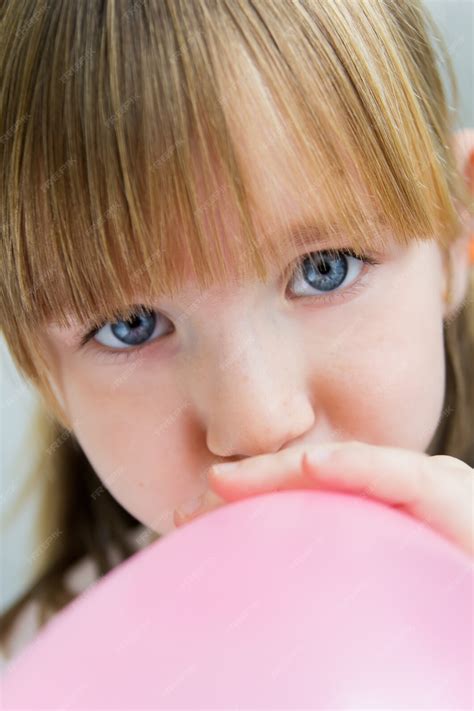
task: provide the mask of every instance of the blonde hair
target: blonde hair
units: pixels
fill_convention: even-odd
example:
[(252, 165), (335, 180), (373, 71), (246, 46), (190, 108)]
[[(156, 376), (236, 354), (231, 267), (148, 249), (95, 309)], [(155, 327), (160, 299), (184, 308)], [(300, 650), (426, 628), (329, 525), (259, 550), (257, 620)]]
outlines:
[[(435, 239), (444, 253), (461, 232), (460, 209), (472, 210), (472, 200), (457, 168), (451, 138), (456, 117), (457, 87), (448, 52), (429, 14), (418, 0), (296, 0), (271, 4), (265, 0), (183, 0), (52, 3), (38, 5), (12, 0), (3, 9), (0, 66), (2, 104), (0, 131), (3, 153), (0, 189), (2, 208), (0, 326), (18, 370), (33, 382), (60, 426), (71, 429), (51, 387), (52, 368), (42, 338), (42, 327), (50, 320), (67, 327), (73, 318), (89, 326), (132, 316), (138, 286), (142, 305), (175, 292), (186, 278), (185, 263), (190, 265), (202, 289), (238, 276), (265, 279), (269, 262), (283, 264), (282, 242), (259, 233), (241, 142), (250, 121), (265, 117), (271, 142), (283, 139), (295, 163), (309, 175), (300, 197), (318, 204), (320, 228), (328, 233), (341, 230), (358, 253), (384, 243), (388, 235), (404, 246), (414, 239)], [(456, 316), (445, 324), (447, 364), (446, 413), (429, 448), (474, 462), (470, 424), (474, 395), (468, 381), (473, 361), (473, 339), (467, 328), (473, 309), (472, 294)], [(236, 211), (240, 236), (224, 246), (216, 203), (226, 199)], [(442, 63), (449, 74), (452, 96), (448, 98), (439, 72)]]

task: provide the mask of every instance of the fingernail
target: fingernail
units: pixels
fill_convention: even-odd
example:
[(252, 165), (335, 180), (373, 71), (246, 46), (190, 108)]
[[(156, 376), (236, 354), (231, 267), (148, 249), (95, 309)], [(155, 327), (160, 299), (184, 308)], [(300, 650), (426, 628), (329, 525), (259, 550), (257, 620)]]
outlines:
[(210, 472), (215, 473), (218, 477), (221, 476), (225, 477), (228, 474), (233, 475), (238, 468), (239, 464), (237, 463), (227, 463), (225, 464), (215, 465), (211, 467)]
[(317, 466), (326, 462), (327, 462), (334, 452), (336, 450), (330, 446), (326, 447), (322, 446), (315, 449), (313, 449), (306, 453), (306, 458), (309, 464)]
[(201, 507), (204, 499), (204, 495), (200, 495), (200, 496), (192, 498), (183, 503), (177, 510), (178, 514), (182, 516), (185, 516), (196, 513)]

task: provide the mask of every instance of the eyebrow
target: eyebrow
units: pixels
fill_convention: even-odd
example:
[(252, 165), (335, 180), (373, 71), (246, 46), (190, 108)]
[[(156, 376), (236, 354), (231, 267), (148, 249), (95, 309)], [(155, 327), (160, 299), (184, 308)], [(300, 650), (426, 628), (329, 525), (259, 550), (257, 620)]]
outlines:
[(319, 225), (315, 222), (307, 221), (295, 221), (279, 232), (277, 227), (274, 231), (264, 233), (264, 239), (275, 239), (275, 234), (277, 243), (282, 243), (284, 247), (290, 249), (294, 244), (297, 248), (315, 245), (319, 245), (323, 246), (340, 242), (344, 237), (343, 231), (334, 222), (334, 231), (330, 232)]
[[(277, 235), (277, 241), (283, 241), (285, 249), (290, 249), (293, 245), (297, 248), (307, 248), (313, 246), (317, 246), (323, 248), (333, 244), (339, 247), (344, 241), (344, 233), (337, 223), (332, 223), (333, 231), (329, 231), (318, 225), (316, 221), (307, 220), (291, 221), (282, 231), (278, 227), (269, 232), (263, 232), (264, 239), (269, 239), (273, 236)], [(385, 224), (380, 215), (376, 215), (380, 221), (381, 227)], [(133, 303), (137, 305), (141, 305), (139, 296)], [(76, 329), (79, 327), (73, 324), (70, 329)], [(57, 327), (57, 323), (53, 322), (50, 326)], [(58, 329), (60, 334), (63, 329)]]
[[(265, 238), (271, 238), (277, 235), (278, 242), (282, 241), (285, 248), (291, 248), (293, 243), (298, 248), (316, 245), (322, 248), (332, 245), (339, 246), (346, 244), (349, 245), (351, 241), (349, 237), (337, 222), (331, 223), (331, 230), (326, 229), (311, 219), (303, 220), (297, 221), (293, 221), (279, 233), (277, 228), (270, 232), (264, 233)], [(376, 214), (376, 220), (381, 232), (388, 230), (388, 225), (382, 214)]]

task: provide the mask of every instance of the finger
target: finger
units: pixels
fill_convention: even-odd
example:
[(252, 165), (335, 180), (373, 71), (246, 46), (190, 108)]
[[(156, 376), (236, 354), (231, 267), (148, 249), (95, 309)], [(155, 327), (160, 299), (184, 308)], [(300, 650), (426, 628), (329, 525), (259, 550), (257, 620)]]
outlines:
[[(345, 452), (348, 457), (350, 452), (359, 447), (360, 443), (359, 442), (332, 443), (327, 445), (297, 446), (285, 449), (273, 454), (255, 456), (238, 462), (215, 465), (208, 470), (208, 481), (215, 491), (228, 500), (238, 499), (245, 495), (270, 492), (276, 490), (324, 487), (326, 477), (331, 486), (339, 485), (344, 488), (342, 472), (336, 477), (334, 469), (334, 457), (337, 452)], [(352, 477), (348, 487), (354, 490), (358, 484), (356, 478)], [(304, 460), (310, 453), (313, 458), (311, 466)], [(363, 487), (364, 481), (360, 482), (359, 488)], [(318, 456), (318, 463), (314, 460)]]
[(305, 486), (321, 488), (327, 486), (360, 493), (367, 492), (389, 503), (409, 505), (418, 501), (426, 485), (425, 480), (429, 473), (430, 458), (426, 454), (398, 448), (383, 447), (355, 441), (326, 445), (290, 447), (275, 454), (257, 456), (231, 464), (216, 465), (209, 470), (208, 479), (218, 493), (226, 498), (240, 497), (242, 493), (263, 493), (271, 490)]
[(296, 488), (325, 488), (369, 495), (384, 502), (404, 508), (462, 546), (466, 551), (473, 552), (473, 469), (467, 465), (454, 466), (454, 457), (448, 466), (441, 456), (437, 461), (424, 453), (392, 447), (385, 447), (352, 441), (327, 446), (293, 447), (271, 455), (262, 455), (228, 465), (219, 465), (209, 470), (208, 481), (224, 499), (233, 500), (257, 493)]
[(316, 482), (313, 476), (308, 475), (302, 468), (302, 458), (309, 447), (298, 446), (286, 449), (274, 454), (260, 455), (232, 463), (215, 465), (209, 469), (207, 477), (209, 483), (216, 492), (228, 501), (239, 500), (247, 495), (253, 495), (278, 490), (312, 487), (316, 486)]
[(467, 464), (461, 460), (451, 456), (445, 455), (435, 455), (431, 457), (431, 461), (447, 466), (454, 468), (458, 470), (461, 475), (462, 472), (467, 473), (469, 472), (472, 473), (473, 469)]
[(226, 503), (222, 498), (210, 489), (204, 493), (197, 497), (191, 498), (184, 502), (179, 508), (175, 510), (173, 515), (175, 527), (179, 527), (205, 513), (213, 510), (221, 506)]

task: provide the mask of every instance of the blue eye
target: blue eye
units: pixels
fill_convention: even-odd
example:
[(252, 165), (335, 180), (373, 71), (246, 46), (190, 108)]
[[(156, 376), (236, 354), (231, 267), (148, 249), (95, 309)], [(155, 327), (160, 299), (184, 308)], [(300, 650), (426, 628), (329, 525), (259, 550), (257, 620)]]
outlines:
[[(297, 260), (297, 266), (290, 281), (290, 289), (297, 298), (308, 297), (319, 302), (331, 301), (333, 297), (332, 292), (337, 296), (342, 290), (346, 294), (354, 292), (364, 281), (358, 277), (365, 264), (376, 265), (381, 263), (372, 257), (356, 253), (350, 249), (317, 251), (307, 254)], [(167, 317), (154, 310), (139, 304), (134, 310), (133, 316), (121, 319), (119, 314), (115, 321), (105, 321), (98, 324), (81, 336), (77, 348), (82, 349), (88, 342), (93, 340), (99, 345), (98, 354), (110, 358), (118, 357), (124, 359), (133, 357), (145, 346), (174, 330), (173, 324)], [(338, 289), (343, 284), (349, 287), (355, 282), (355, 287)]]
[(290, 282), (289, 290), (298, 297), (314, 297), (336, 291), (343, 283), (347, 287), (352, 285), (363, 269), (364, 263), (379, 264), (376, 260), (365, 255), (358, 255), (350, 249), (343, 250), (325, 250), (308, 254), (298, 260), (296, 269)]
[(166, 327), (163, 321), (170, 323), (166, 317), (157, 314), (152, 310), (139, 307), (134, 315), (127, 320), (117, 320), (113, 322), (105, 322), (90, 330), (81, 337), (80, 348), (94, 338), (100, 345), (121, 351), (139, 347), (148, 342), (152, 338), (158, 337), (164, 333), (168, 333), (170, 329)]

